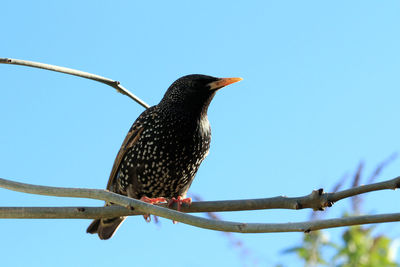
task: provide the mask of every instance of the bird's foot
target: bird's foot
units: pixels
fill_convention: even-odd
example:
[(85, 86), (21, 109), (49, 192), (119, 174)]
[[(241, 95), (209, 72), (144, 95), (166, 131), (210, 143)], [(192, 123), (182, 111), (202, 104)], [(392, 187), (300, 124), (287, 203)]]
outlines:
[(175, 203), (177, 203), (177, 210), (180, 211), (181, 209), (182, 204), (186, 204), (190, 205), (192, 203), (192, 199), (190, 198), (183, 198), (180, 196), (176, 197), (178, 198), (172, 197), (168, 202), (168, 207), (173, 207), (171, 206)]
[(151, 204), (156, 204), (160, 203), (167, 202), (166, 198), (162, 197), (153, 198), (149, 198), (145, 196), (144, 196), (140, 198), (141, 201)]
[[(164, 202), (168, 202), (167, 201), (164, 197), (153, 198), (149, 198), (145, 196), (144, 196), (139, 199), (142, 201), (151, 204), (156, 204)], [(147, 223), (151, 222), (151, 219), (150, 214), (149, 214), (142, 215)]]
[[(181, 209), (182, 204), (185, 204), (190, 205), (192, 203), (192, 199), (190, 198), (183, 198), (180, 196), (179, 196), (176, 198), (174, 197), (169, 200), (168, 203), (168, 207), (170, 207), (175, 203), (177, 203), (177, 211), (180, 211)], [(174, 221), (172, 222), (175, 224), (178, 222)]]

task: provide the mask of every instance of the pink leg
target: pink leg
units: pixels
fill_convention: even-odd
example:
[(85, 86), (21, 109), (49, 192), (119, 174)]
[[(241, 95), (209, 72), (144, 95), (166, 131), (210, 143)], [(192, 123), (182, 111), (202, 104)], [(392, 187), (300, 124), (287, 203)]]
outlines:
[[(145, 196), (142, 196), (140, 200), (147, 203), (151, 204), (155, 204), (165, 202), (167, 202), (165, 198), (163, 197), (153, 198), (149, 198)], [(150, 222), (151, 220), (150, 214), (145, 214), (143, 216), (146, 222)]]
[(147, 203), (152, 204), (156, 204), (164, 202), (167, 202), (166, 198), (162, 197), (154, 198), (149, 198), (145, 196), (142, 196), (140, 200)]
[[(170, 207), (175, 203), (177, 203), (177, 211), (180, 211), (181, 209), (182, 204), (185, 204), (183, 203), (190, 205), (192, 203), (192, 199), (190, 198), (182, 198), (182, 196), (178, 196), (177, 198), (171, 198), (168, 202), (168, 206)], [(174, 221), (172, 222), (175, 224), (178, 222)]]

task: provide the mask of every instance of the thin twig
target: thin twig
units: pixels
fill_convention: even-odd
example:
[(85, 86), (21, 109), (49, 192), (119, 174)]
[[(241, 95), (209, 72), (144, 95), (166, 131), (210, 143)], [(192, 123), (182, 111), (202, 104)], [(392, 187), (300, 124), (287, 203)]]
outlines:
[[(215, 230), (231, 232), (253, 233), (270, 232), (283, 232), (304, 231), (306, 232), (319, 229), (361, 224), (400, 221), (400, 213), (363, 216), (296, 223), (275, 224), (245, 223), (211, 220), (187, 214), (159, 206), (153, 205), (104, 190), (92, 189), (64, 188), (33, 185), (6, 180), (0, 178), (0, 187), (16, 191), (35, 194), (65, 197), (72, 197), (96, 199), (112, 202), (121, 206), (126, 207), (131, 211), (123, 213), (121, 207), (101, 208), (78, 207), (66, 208), (60, 207), (64, 212), (72, 214), (78, 214), (76, 218), (86, 213), (93, 218), (104, 217), (95, 215), (96, 209), (103, 209), (107, 216), (114, 216), (130, 215), (132, 210), (141, 214), (148, 213), (198, 227)], [(294, 198), (277, 197), (275, 202), (276, 206), (293, 208), (294, 203), (296, 208), (305, 208), (298, 203), (308, 204), (310, 208), (323, 207), (331, 203), (347, 197), (367, 192), (386, 189), (394, 189), (400, 187), (400, 177), (383, 182), (358, 187), (334, 193), (323, 193), (322, 190), (315, 190), (311, 194), (304, 197)], [(225, 205), (219, 210), (226, 211), (226, 207), (232, 204), (238, 208), (241, 202), (245, 209), (250, 209), (249, 206), (253, 205), (257, 206), (258, 201), (266, 200), (250, 200), (216, 201), (214, 203)], [(13, 208), (1, 208), (0, 215), (22, 212), (29, 214), (29, 208)], [(48, 210), (45, 212), (53, 213), (47, 218), (57, 218), (55, 213), (58, 208), (49, 208), (53, 211)], [(195, 202), (192, 206), (199, 208), (205, 202)], [(36, 215), (30, 214), (28, 218), (39, 218), (37, 213)], [(39, 213), (41, 208), (39, 208), (33, 212)], [(189, 212), (192, 207), (185, 207)], [(288, 205), (282, 204), (286, 201)], [(206, 210), (210, 211), (209, 206)]]
[(86, 72), (64, 67), (42, 63), (24, 60), (15, 59), (7, 58), (0, 58), (0, 63), (6, 64), (10, 64), (26, 66), (31, 67), (44, 69), (52, 71), (59, 72), (67, 74), (81, 77), (89, 79), (100, 82), (115, 88), (118, 92), (128, 96), (142, 106), (149, 109), (149, 105), (145, 103), (145, 102), (121, 85), (119, 81), (117, 81), (97, 75)]

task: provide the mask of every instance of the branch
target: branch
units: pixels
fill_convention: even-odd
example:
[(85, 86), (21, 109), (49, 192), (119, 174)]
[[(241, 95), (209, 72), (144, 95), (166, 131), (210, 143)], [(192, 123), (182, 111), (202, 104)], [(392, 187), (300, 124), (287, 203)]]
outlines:
[[(0, 178), (0, 187), (16, 191), (35, 194), (65, 197), (72, 197), (96, 199), (115, 203), (121, 206), (105, 207), (56, 207), (50, 208), (34, 207), (16, 208), (8, 207), (0, 208), (0, 218), (95, 218), (144, 214), (152, 214), (202, 228), (230, 232), (253, 233), (282, 232), (307, 232), (320, 229), (362, 224), (400, 221), (400, 213), (386, 214), (363, 216), (305, 222), (277, 224), (245, 223), (211, 220), (183, 213), (157, 205), (153, 205), (104, 190), (52, 187), (27, 184), (10, 181)], [(353, 188), (335, 193), (323, 193), (322, 189), (314, 191), (307, 196), (295, 198), (280, 197), (265, 199), (256, 199), (225, 201), (195, 202), (190, 206), (184, 206), (182, 210), (186, 212), (221, 211), (264, 209), (280, 208), (293, 209), (307, 208), (322, 209), (341, 199), (368, 192), (386, 189), (397, 189), (400, 185), (400, 177), (387, 181)]]
[[(181, 222), (202, 228), (228, 232), (253, 233), (291, 232), (303, 232), (307, 233), (312, 231), (330, 228), (334, 228), (346, 226), (377, 223), (382, 223), (400, 221), (400, 213), (394, 213), (390, 214), (386, 214), (359, 216), (342, 218), (291, 223), (245, 223), (211, 220), (198, 217), (191, 224), (182, 220)], [(134, 211), (130, 211), (123, 207), (119, 206), (110, 206), (108, 207), (18, 207), (6, 207), (0, 208), (0, 218), (48, 219), (92, 219), (108, 217), (134, 215), (139, 214)], [(174, 220), (178, 217), (172, 216)]]
[(149, 105), (145, 103), (145, 102), (121, 85), (119, 81), (112, 80), (108, 78), (86, 72), (59, 66), (30, 61), (6, 58), (0, 58), (0, 63), (7, 64), (12, 64), (25, 66), (44, 69), (52, 71), (59, 72), (67, 74), (81, 77), (89, 79), (100, 82), (115, 88), (118, 92), (128, 96), (142, 106), (149, 109)]
[[(296, 231), (307, 232), (320, 229), (361, 224), (400, 221), (400, 213), (374, 215), (353, 217), (307, 222), (276, 224), (243, 223), (213, 220), (198, 217), (166, 208), (166, 204), (153, 205), (104, 190), (51, 187), (26, 184), (11, 181), (0, 178), (0, 187), (27, 193), (64, 197), (72, 197), (96, 199), (114, 203), (121, 206), (99, 207), (0, 207), (0, 218), (101, 218), (142, 214), (152, 214), (202, 228), (231, 232), (254, 233), (279, 232), (292, 232)], [(280, 197), (257, 199), (222, 201), (194, 202), (190, 206), (182, 206), (182, 212), (204, 212), (273, 209), (296, 209), (311, 208), (315, 210), (322, 210), (326, 207), (330, 207), (335, 202), (345, 198), (373, 191), (400, 188), (400, 177), (383, 182), (353, 188), (334, 193), (324, 193), (322, 189), (314, 190), (311, 194), (296, 198)], [(122, 86), (120, 82), (97, 75), (77, 70), (53, 65), (17, 59), (0, 58), (0, 63), (7, 64), (13, 64), (44, 69), (77, 76), (97, 81), (113, 87), (119, 92), (126, 95), (147, 109), (147, 104)]]

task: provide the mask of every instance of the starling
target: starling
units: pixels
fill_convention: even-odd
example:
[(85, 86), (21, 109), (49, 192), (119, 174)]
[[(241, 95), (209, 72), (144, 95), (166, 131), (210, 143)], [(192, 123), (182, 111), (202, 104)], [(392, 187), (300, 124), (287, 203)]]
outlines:
[[(129, 131), (116, 157), (107, 186), (107, 190), (136, 199), (143, 199), (149, 202), (153, 199), (177, 199), (181, 203), (189, 188), (201, 163), (208, 154), (211, 138), (211, 130), (207, 115), (208, 107), (218, 89), (241, 80), (241, 78), (218, 78), (210, 76), (196, 74), (182, 77), (175, 81), (168, 89), (159, 104), (151, 107), (144, 111), (135, 121)], [(97, 233), (100, 239), (109, 239), (126, 217), (96, 219), (92, 222), (86, 231), (92, 234)], [(113, 203), (106, 203), (107, 206)]]

